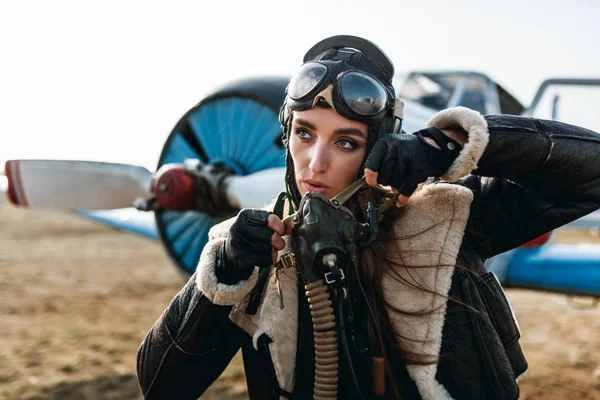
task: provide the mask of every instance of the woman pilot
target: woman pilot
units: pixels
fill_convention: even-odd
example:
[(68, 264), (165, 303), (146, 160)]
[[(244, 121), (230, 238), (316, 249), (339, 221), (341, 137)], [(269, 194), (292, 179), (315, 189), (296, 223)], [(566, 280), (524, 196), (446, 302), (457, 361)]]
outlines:
[(145, 398), (196, 399), (218, 378), (238, 350), (242, 350), (250, 399), (374, 399), (515, 399), (519, 394), (517, 379), (528, 367), (519, 345), (520, 331), (498, 281), (483, 269), (485, 259), (515, 247), (600, 207), (600, 134), (558, 122), (511, 116), (486, 116), (462, 107), (443, 110), (432, 118), (427, 128), (411, 134), (400, 133), (400, 105), (392, 88), (393, 65), (383, 51), (366, 39), (350, 36), (335, 36), (321, 41), (308, 51), (300, 68), (291, 80), (280, 116), (286, 147), (286, 193), (271, 210), (243, 209), (237, 216), (214, 227), (194, 275), (156, 322), (138, 350), (138, 378)]

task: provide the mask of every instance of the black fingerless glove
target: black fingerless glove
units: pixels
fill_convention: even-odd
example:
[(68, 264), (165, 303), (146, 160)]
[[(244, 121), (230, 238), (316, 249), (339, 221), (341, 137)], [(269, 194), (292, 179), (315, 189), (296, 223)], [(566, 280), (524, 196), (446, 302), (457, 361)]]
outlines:
[(255, 266), (269, 266), (273, 263), (271, 239), (274, 231), (268, 227), (268, 218), (271, 213), (265, 210), (251, 209), (242, 209), (238, 215), (236, 220), (230, 228), (229, 234), (218, 255), (215, 272), (218, 282), (226, 284), (235, 284), (242, 280), (248, 279), (252, 273)]
[[(378, 183), (382, 185), (389, 185), (398, 190), (402, 195), (410, 196), (420, 183), (424, 182), (430, 177), (440, 177), (447, 171), (462, 149), (459, 143), (447, 136), (437, 128), (427, 128), (411, 134), (384, 134), (378, 139), (366, 160), (365, 167), (378, 173)], [(424, 137), (430, 137), (440, 146), (440, 150), (425, 141)]]

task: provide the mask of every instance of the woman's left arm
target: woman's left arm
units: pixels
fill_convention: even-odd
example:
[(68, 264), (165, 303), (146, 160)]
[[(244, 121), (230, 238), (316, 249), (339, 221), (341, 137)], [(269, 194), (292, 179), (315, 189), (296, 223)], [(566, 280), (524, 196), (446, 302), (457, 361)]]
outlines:
[(400, 207), (407, 203), (414, 190), (429, 177), (440, 177), (445, 181), (462, 183), (473, 191), (474, 196), (466, 239), (473, 245), (479, 246), (479, 254), (485, 258), (515, 247), (600, 208), (600, 135), (586, 129), (562, 123), (508, 115), (484, 116), (462, 106), (439, 111), (428, 123), (428, 128), (410, 134), (386, 134), (378, 139), (365, 162), (365, 177), (369, 185), (388, 185), (398, 190), (400, 196), (397, 203)]
[(489, 141), (473, 174), (488, 178), (475, 179), (467, 178), (463, 182), (474, 190), (475, 198), (471, 218), (477, 220), (487, 238), (490, 256), (520, 245), (532, 239), (600, 208), (600, 135), (586, 129), (559, 122), (504, 115), (485, 117), (489, 132)]

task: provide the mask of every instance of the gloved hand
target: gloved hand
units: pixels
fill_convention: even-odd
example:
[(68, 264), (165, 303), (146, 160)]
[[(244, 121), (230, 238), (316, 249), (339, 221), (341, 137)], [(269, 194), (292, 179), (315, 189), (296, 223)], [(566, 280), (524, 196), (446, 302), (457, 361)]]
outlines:
[[(365, 168), (378, 173), (377, 182), (382, 185), (388, 185), (398, 190), (401, 195), (411, 196), (419, 184), (425, 181), (430, 177), (439, 177), (445, 173), (456, 158), (462, 148), (459, 143), (447, 136), (437, 128), (427, 128), (411, 134), (384, 134), (376, 142), (365, 163)], [(431, 144), (426, 142), (425, 137), (433, 139), (440, 148), (436, 148)]]
[(248, 279), (252, 273), (255, 266), (270, 266), (273, 262), (274, 250), (284, 249), (285, 243), (282, 237), (284, 230), (283, 222), (274, 214), (264, 210), (254, 209), (242, 209), (238, 215), (236, 220), (230, 228), (228, 237), (222, 247), (218, 258), (215, 272), (219, 282), (227, 284), (234, 284), (242, 280)]

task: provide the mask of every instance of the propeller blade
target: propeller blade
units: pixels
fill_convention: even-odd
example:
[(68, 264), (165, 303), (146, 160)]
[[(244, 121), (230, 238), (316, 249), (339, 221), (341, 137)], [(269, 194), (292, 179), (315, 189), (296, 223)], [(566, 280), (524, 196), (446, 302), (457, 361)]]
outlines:
[(8, 179), (8, 197), (14, 204), (32, 208), (41, 208), (65, 210), (89, 210), (112, 209), (131, 207), (137, 197), (149, 197), (153, 174), (143, 167), (123, 164), (83, 161), (41, 160), (8, 160), (5, 166), (5, 173)]
[(7, 178), (3, 175), (0, 175), (0, 193), (6, 193), (8, 189), (8, 182)]

